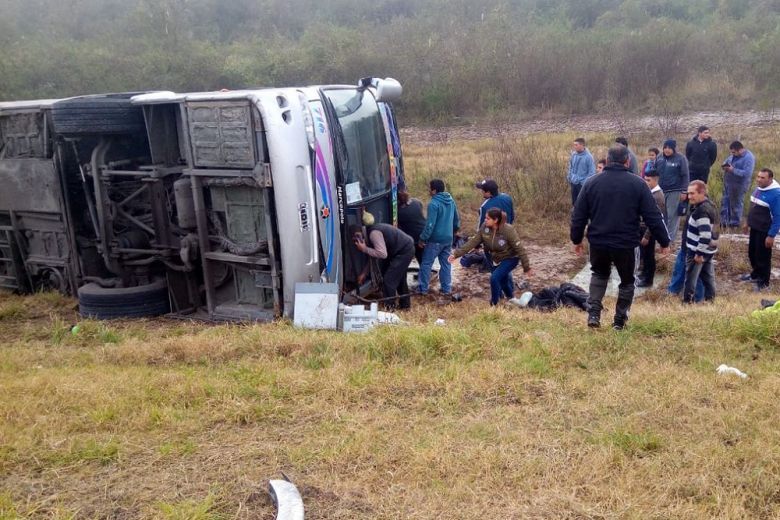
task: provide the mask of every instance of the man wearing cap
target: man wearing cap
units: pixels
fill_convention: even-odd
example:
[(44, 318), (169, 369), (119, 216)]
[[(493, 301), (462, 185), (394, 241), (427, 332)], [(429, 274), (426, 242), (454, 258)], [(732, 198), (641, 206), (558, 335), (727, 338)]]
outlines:
[(703, 125), (698, 128), (697, 133), (686, 145), (685, 153), (686, 157), (689, 162), (690, 180), (701, 180), (707, 184), (711, 167), (715, 162), (717, 158), (717, 144), (711, 137), (711, 133), (709, 127)]
[(508, 223), (513, 225), (514, 219), (514, 214), (513, 201), (510, 195), (506, 193), (499, 193), (499, 189), (496, 181), (489, 179), (485, 179), (475, 184), (476, 188), (481, 190), (484, 201), (480, 207), (478, 228), (480, 228), (484, 222), (485, 216), (489, 209), (495, 207), (504, 212)]
[(659, 185), (664, 193), (666, 209), (665, 221), (672, 243), (676, 238), (680, 224), (680, 216), (687, 210), (686, 193), (689, 182), (689, 169), (687, 159), (681, 154), (676, 151), (677, 142), (673, 139), (667, 139), (663, 145), (662, 153), (656, 160), (655, 168), (659, 177)]
[[(409, 309), (411, 306), (407, 281), (407, 271), (415, 252), (413, 239), (401, 230), (389, 224), (377, 223), (371, 213), (364, 211), (362, 219), (368, 233), (368, 245), (359, 226), (351, 226), (350, 232), (353, 242), (358, 250), (367, 255), (380, 261), (380, 268), (382, 275), (382, 286), (384, 298), (389, 298), (386, 302), (386, 306), (391, 309), (395, 308), (395, 299), (397, 294), (400, 298), (399, 309)], [(362, 284), (368, 272), (368, 263), (366, 267), (358, 277), (358, 283)]]

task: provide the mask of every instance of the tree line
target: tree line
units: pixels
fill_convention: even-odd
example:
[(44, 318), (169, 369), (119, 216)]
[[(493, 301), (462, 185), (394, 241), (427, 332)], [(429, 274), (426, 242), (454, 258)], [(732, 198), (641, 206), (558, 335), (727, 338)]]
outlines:
[(780, 0), (427, 0), (159, 0), (3, 0), (0, 11), (0, 100), (57, 97), (86, 93), (159, 89), (185, 91), (350, 82), (369, 75), (397, 77), (406, 89), (399, 108), (408, 118), (428, 119), (483, 115), (515, 117), (516, 113), (606, 111), (624, 109), (655, 111), (672, 108), (775, 107), (780, 99)]

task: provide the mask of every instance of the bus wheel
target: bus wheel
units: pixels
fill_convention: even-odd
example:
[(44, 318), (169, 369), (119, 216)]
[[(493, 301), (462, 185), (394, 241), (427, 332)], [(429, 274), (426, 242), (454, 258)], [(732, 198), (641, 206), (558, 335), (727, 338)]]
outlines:
[(113, 288), (105, 288), (95, 283), (89, 283), (78, 289), (79, 311), (82, 316), (100, 319), (106, 319), (130, 317), (146, 317), (162, 315), (170, 312), (170, 308), (167, 284), (165, 280), (158, 280), (150, 284), (133, 287)]

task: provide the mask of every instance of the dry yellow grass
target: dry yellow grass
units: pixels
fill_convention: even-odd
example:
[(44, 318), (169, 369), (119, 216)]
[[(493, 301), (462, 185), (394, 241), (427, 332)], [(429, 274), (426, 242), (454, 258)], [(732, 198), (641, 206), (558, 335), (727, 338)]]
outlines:
[[(760, 297), (741, 292), (710, 305), (687, 307), (657, 291), (635, 305), (628, 331), (587, 330), (582, 313), (566, 309), (549, 314), (487, 307), (486, 302), (473, 301), (445, 307), (419, 306), (405, 316), (410, 326), (378, 329), (364, 336), (296, 330), (284, 322), (261, 325), (212, 325), (171, 320), (96, 322), (79, 320), (72, 300), (51, 294), (0, 297), (0, 519), (25, 518), (272, 518), (273, 507), (265, 493), (265, 481), (285, 472), (300, 486), (310, 519), (622, 518), (772, 518), (780, 516), (780, 441), (776, 418), (780, 384), (780, 323), (772, 318), (748, 318)], [(473, 222), (481, 200), (472, 183), (502, 164), (514, 164), (529, 176), (546, 176), (569, 197), (557, 174), (539, 166), (563, 162), (572, 134), (518, 139), (518, 150), (545, 146), (534, 158), (501, 154), (501, 143), (489, 140), (407, 149), (407, 175), (413, 192), (424, 193), (426, 180), (436, 175), (448, 181), (467, 222)], [(559, 245), (565, 241), (566, 227), (549, 223), (562, 215), (530, 215), (537, 203), (534, 192), (516, 194), (523, 234)], [(717, 376), (714, 369), (723, 362), (748, 372), (748, 380)], [(723, 264), (742, 269), (737, 248), (724, 252)], [(772, 134), (755, 133), (767, 157)], [(607, 146), (610, 136), (592, 136), (593, 149)], [(447, 320), (444, 327), (432, 325), (438, 317)]]
[[(274, 510), (264, 494), (264, 481), (284, 471), (302, 488), (309, 518), (767, 518), (780, 514), (780, 440), (776, 425), (780, 326), (775, 322), (742, 318), (757, 303), (755, 295), (743, 295), (711, 306), (686, 307), (668, 298), (636, 305), (628, 332), (588, 331), (582, 314), (568, 309), (551, 314), (489, 309), (477, 302), (442, 308), (422, 307), (407, 316), (411, 326), (379, 329), (364, 336), (297, 331), (285, 323), (250, 326), (211, 326), (170, 321), (82, 323), (80, 333), (60, 335), (62, 306), (54, 297), (0, 298), (0, 324), (5, 340), (0, 353), (0, 488), (0, 518), (269, 518)], [(53, 315), (33, 322), (39, 331), (54, 331), (56, 339), (30, 338), (25, 323), (43, 310)], [(747, 381), (714, 375), (719, 363), (734, 364), (751, 375)], [(445, 328), (430, 325), (438, 316), (448, 321)], [(24, 308), (9, 314), (2, 312), (21, 303)]]

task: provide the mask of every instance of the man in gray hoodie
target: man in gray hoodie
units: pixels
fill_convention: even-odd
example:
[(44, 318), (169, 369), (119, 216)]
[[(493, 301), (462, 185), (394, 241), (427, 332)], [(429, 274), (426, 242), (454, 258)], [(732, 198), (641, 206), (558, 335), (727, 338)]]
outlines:
[(445, 191), (445, 186), (443, 181), (439, 179), (430, 180), (429, 188), (432, 197), (427, 209), (427, 217), (426, 224), (420, 236), (419, 246), (423, 247), (422, 260), (419, 273), (419, 293), (428, 294), (431, 271), (434, 261), (438, 258), (440, 266), (439, 278), (442, 294), (451, 294), (451, 266), (448, 261), (451, 252), (454, 235), (460, 225), (459, 216), (455, 202), (449, 193)]

